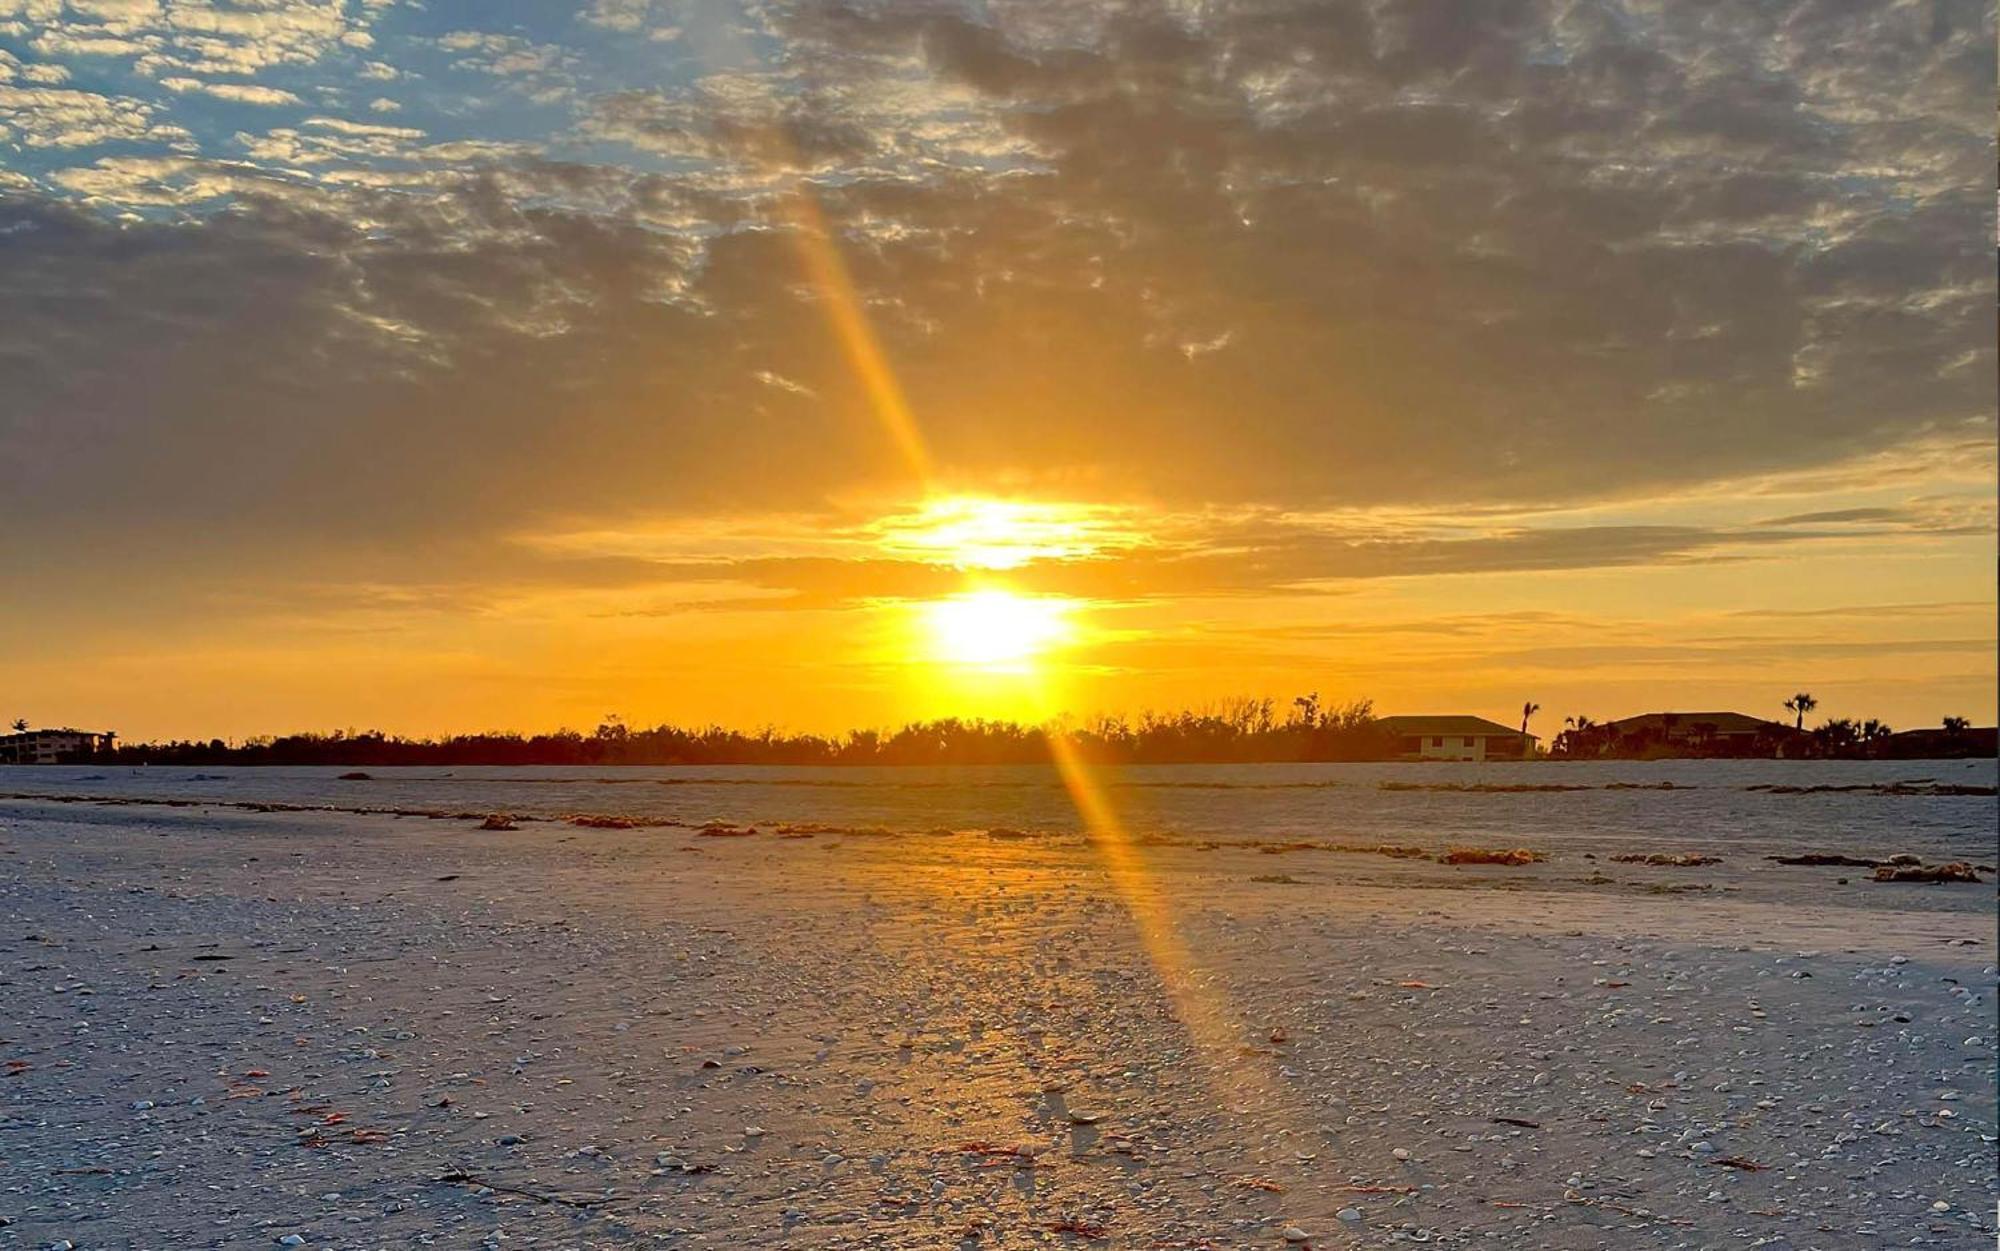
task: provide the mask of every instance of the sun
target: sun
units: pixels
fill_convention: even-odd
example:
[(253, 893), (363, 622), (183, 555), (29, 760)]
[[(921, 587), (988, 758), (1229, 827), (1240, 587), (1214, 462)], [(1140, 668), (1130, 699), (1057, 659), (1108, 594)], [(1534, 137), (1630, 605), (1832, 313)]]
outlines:
[(931, 602), (923, 606), (929, 658), (950, 664), (993, 671), (1024, 671), (1030, 669), (1041, 654), (1074, 638), (1075, 630), (1069, 616), (1072, 604), (1061, 598), (1024, 596), (1006, 590), (986, 589)]

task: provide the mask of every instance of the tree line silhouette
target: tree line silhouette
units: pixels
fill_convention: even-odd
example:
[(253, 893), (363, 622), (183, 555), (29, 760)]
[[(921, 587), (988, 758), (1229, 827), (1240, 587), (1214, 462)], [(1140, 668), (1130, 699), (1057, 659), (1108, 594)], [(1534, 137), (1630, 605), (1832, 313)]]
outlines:
[[(1993, 728), (1975, 729), (1965, 716), (1945, 716), (1937, 729), (1901, 735), (1880, 719), (1831, 718), (1807, 730), (1804, 717), (1819, 706), (1815, 696), (1801, 691), (1783, 700), (1782, 708), (1794, 716), (1793, 725), (1766, 721), (1753, 735), (1722, 734), (1718, 725), (1703, 722), (1698, 715), (1686, 718), (1680, 733), (1668, 737), (1651, 723), (1635, 729), (1578, 715), (1565, 718), (1565, 728), (1549, 742), (1549, 756), (1558, 759), (1732, 758), (1842, 759), (1992, 756), (1997, 740)], [(1539, 708), (1529, 703), (1523, 713)]]
[(634, 729), (613, 715), (588, 733), (570, 729), (532, 735), (500, 731), (417, 739), (371, 731), (312, 732), (226, 743), (219, 739), (120, 745), (94, 761), (130, 764), (424, 766), (495, 765), (950, 765), (1047, 763), (1049, 734), (1064, 733), (1085, 758), (1102, 763), (1142, 764), (1367, 760), (1393, 757), (1395, 741), (1377, 726), (1370, 700), (1323, 708), (1317, 694), (1295, 698), (1283, 716), (1272, 699), (1231, 699), (1200, 710), (1096, 718), (1080, 724), (1029, 725), (1005, 720), (950, 718), (913, 722), (892, 730), (860, 729), (837, 735), (665, 725)]
[[(1047, 763), (1050, 734), (1064, 734), (1086, 760), (1112, 764), (1386, 761), (1401, 757), (1407, 744), (1382, 726), (1367, 698), (1328, 706), (1313, 692), (1282, 706), (1270, 698), (1235, 698), (1197, 709), (1031, 725), (1005, 720), (946, 718), (913, 722), (892, 730), (861, 729), (835, 735), (668, 725), (634, 729), (612, 714), (590, 732), (567, 729), (532, 735), (499, 731), (438, 737), (404, 737), (376, 730), (313, 732), (251, 738), (234, 744), (218, 739), (125, 744), (79, 759), (111, 764), (418, 766), (539, 765), (966, 765)], [(1675, 757), (1864, 758), (1887, 755), (1966, 756), (1995, 754), (1993, 729), (1974, 729), (1964, 717), (1945, 717), (1939, 730), (1897, 737), (1881, 720), (1834, 718), (1807, 730), (1803, 721), (1818, 701), (1803, 691), (1783, 701), (1795, 724), (1768, 722), (1752, 737), (1705, 734), (1698, 716), (1673, 738), (1572, 715), (1547, 745), (1548, 759), (1639, 759)], [(1529, 700), (1522, 705), (1522, 733), (1542, 706)]]

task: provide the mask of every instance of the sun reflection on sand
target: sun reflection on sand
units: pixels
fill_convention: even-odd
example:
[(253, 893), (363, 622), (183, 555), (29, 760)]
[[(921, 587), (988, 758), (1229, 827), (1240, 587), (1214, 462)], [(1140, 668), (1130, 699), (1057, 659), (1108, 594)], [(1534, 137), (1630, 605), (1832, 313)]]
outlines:
[[(781, 128), (772, 129), (774, 166), (802, 263), (828, 318), (830, 328), (869, 399), (880, 427), (919, 487), (924, 503), (911, 520), (882, 527), (877, 540), (885, 549), (924, 561), (991, 573), (1038, 561), (1072, 559), (1093, 554), (1105, 546), (1137, 547), (1142, 541), (1084, 510), (940, 493), (933, 455), (855, 289), (838, 239), (826, 228), (811, 181), (801, 175)], [(1264, 1131), (1292, 1129), (1272, 1076), (1246, 1056), (1236, 1016), (1179, 934), (1172, 902), (1146, 867), (1093, 769), (1059, 728), (1048, 730), (1050, 754), (1086, 830), (1194, 1049), (1202, 1078), (1218, 1108), (1252, 1117)], [(1053, 678), (1036, 658), (1069, 634), (1066, 604), (969, 582), (963, 593), (929, 604), (930, 643), (915, 655), (987, 675), (1006, 671), (1019, 682), (1018, 701), (1052, 708)]]

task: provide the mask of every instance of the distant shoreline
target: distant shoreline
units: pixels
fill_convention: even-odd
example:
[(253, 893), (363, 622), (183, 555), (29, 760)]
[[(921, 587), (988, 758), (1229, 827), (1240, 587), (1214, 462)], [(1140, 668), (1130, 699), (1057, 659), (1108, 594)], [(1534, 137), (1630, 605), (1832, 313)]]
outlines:
[[(616, 760), (612, 761), (491, 759), (415, 760), (339, 759), (289, 760), (85, 758), (38, 764), (0, 762), (0, 769), (99, 768), (111, 769), (190, 768), (270, 769), (299, 768), (366, 770), (376, 769), (523, 768), (571, 768), (597, 770), (730, 768), (735, 769), (907, 769), (1053, 767), (1048, 758), (991, 760), (832, 760), (798, 761), (722, 759), (682, 760)], [(1188, 759), (1092, 760), (1101, 767), (1177, 768), (1305, 765), (1528, 766), (1556, 765), (1765, 762), (1783, 764), (1867, 763), (1873, 762), (1918, 765), (2000, 760), (1992, 752), (1971, 752), (1955, 755), (1891, 756), (1779, 756), (1660, 754), (1583, 757), (1550, 755), (1477, 761), (1398, 757), (1331, 759)]]
[(1369, 699), (1324, 706), (1314, 694), (1293, 700), (1287, 713), (1272, 699), (1238, 699), (1205, 709), (1039, 724), (952, 718), (827, 734), (666, 725), (635, 729), (612, 717), (588, 733), (571, 729), (527, 735), (506, 730), (417, 739), (370, 731), (305, 732), (229, 743), (219, 738), (117, 745), (114, 734), (73, 730), (26, 730), (0, 737), (0, 762), (125, 765), (389, 767), (520, 766), (924, 766), (1048, 764), (1054, 740), (1088, 763), (1131, 765), (1465, 762), (1704, 759), (1971, 759), (2000, 757), (2000, 731), (1949, 716), (1941, 727), (1896, 732), (1880, 721), (1833, 718), (1813, 727), (1771, 721), (1731, 712), (1655, 712), (1607, 722), (1572, 716), (1547, 744), (1529, 730), (1538, 705), (1524, 705), (1518, 727), (1464, 714), (1378, 716)]

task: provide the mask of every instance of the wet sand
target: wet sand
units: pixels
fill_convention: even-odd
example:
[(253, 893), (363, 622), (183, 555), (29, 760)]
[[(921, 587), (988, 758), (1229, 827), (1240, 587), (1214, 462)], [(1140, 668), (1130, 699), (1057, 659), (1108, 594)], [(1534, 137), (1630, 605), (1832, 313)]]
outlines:
[[(1718, 835), (1666, 833), (1643, 843), (1552, 837), (1537, 865), (1461, 866), (1351, 852), (1186, 842), (1107, 849), (1076, 837), (703, 835), (687, 829), (589, 829), (548, 822), (483, 832), (462, 821), (334, 813), (119, 807), (7, 799), (0, 816), (0, 1246), (909, 1247), (1519, 1246), (1532, 1248), (1981, 1246), (1994, 1238), (1994, 886), (1875, 884), (1866, 868), (1780, 867)], [(1840, 844), (1990, 861), (1991, 847), (1906, 846), (1889, 832)], [(1614, 862), (1615, 853), (1708, 851), (1723, 862), (1688, 868)], [(1170, 943), (1133, 920), (1171, 917)]]

